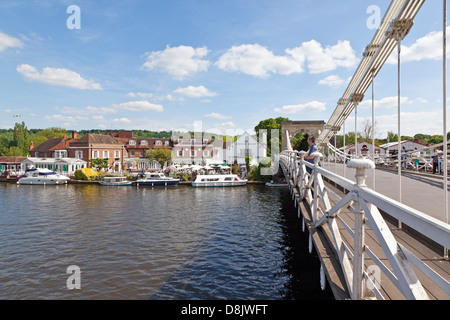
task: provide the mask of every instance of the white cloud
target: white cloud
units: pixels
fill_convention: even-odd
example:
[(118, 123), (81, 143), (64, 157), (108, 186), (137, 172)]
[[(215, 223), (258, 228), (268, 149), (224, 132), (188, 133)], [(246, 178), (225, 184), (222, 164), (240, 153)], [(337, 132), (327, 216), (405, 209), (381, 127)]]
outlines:
[(153, 97), (153, 93), (149, 93), (135, 92), (137, 93), (133, 92), (131, 92), (126, 95), (129, 97), (135, 98), (137, 97), (146, 99), (149, 98)]
[(61, 123), (65, 126), (68, 127), (77, 123), (79, 119), (76, 117), (57, 114), (56, 114), (54, 115), (48, 116), (44, 116), (44, 119), (49, 122), (54, 122)]
[(330, 87), (334, 87), (336, 88), (342, 86), (345, 82), (345, 80), (341, 79), (339, 76), (335, 75), (331, 75), (319, 81), (319, 84), (326, 85)]
[[(427, 111), (413, 112), (400, 112), (401, 128), (401, 135), (413, 136), (416, 134), (421, 133), (433, 135), (434, 134), (442, 134), (442, 111), (428, 110)], [(377, 131), (380, 132), (383, 137), (387, 131), (397, 132), (398, 126), (398, 117), (397, 113), (387, 115), (381, 115), (376, 117), (377, 125)]]
[(205, 117), (218, 119), (227, 120), (225, 119), (230, 119), (233, 117), (224, 115), (217, 113), (209, 113), (211, 114), (206, 114)]
[(21, 64), (15, 69), (20, 73), (27, 78), (32, 80), (41, 82), (46, 83), (52, 85), (69, 87), (84, 90), (102, 90), (101, 85), (93, 81), (82, 78), (80, 74), (70, 70), (61, 68), (52, 68), (48, 67), (44, 67), (41, 74), (35, 67), (27, 64)]
[[(442, 31), (438, 32), (434, 31), (416, 40), (417, 41), (408, 47), (403, 45), (401, 47), (401, 62), (415, 61), (428, 60), (442, 60), (443, 53), (442, 40), (443, 36)], [(397, 51), (395, 49), (387, 61), (387, 63), (392, 64), (397, 64)], [(450, 27), (447, 27), (447, 34), (450, 33)], [(450, 40), (450, 35), (447, 36), (447, 41)], [(446, 50), (450, 53), (450, 47)]]
[(278, 112), (286, 114), (303, 113), (310, 112), (325, 111), (326, 109), (326, 104), (322, 102), (317, 101), (313, 101), (305, 104), (291, 105), (286, 105), (280, 108), (274, 108), (275, 112)]
[(22, 47), (23, 46), (23, 42), (16, 38), (6, 34), (0, 31), (0, 52), (5, 50), (8, 48)]
[(223, 70), (233, 72), (240, 72), (250, 75), (263, 78), (269, 77), (270, 73), (277, 74), (287, 75), (304, 72), (305, 63), (312, 74), (327, 72), (334, 70), (340, 67), (354, 67), (358, 62), (354, 51), (351, 46), (349, 41), (339, 41), (336, 45), (323, 48), (321, 44), (315, 40), (310, 41), (301, 43), (301, 46), (285, 50), (286, 55), (276, 55), (265, 47), (258, 44), (246, 44), (238, 46), (234, 46), (218, 59), (216, 63), (217, 67)]
[(292, 56), (296, 61), (305, 61), (307, 62), (310, 73), (314, 74), (326, 72), (334, 70), (339, 67), (353, 67), (358, 63), (358, 59), (356, 58), (355, 53), (351, 46), (349, 41), (338, 41), (337, 45), (324, 47), (316, 40), (310, 40), (312, 41), (302, 43), (302, 46), (291, 49), (287, 49), (286, 52)]
[[(388, 97), (377, 100), (374, 101), (374, 105), (376, 109), (382, 109), (397, 108), (398, 106), (398, 97), (396, 96), (391, 96), (393, 97)], [(413, 100), (407, 97), (401, 97), (400, 99), (400, 103), (401, 105), (410, 104), (417, 103), (415, 102), (421, 103), (425, 103), (428, 101), (422, 98), (417, 98)], [(365, 100), (358, 105), (362, 108), (371, 108), (372, 106), (372, 101), (370, 100)]]
[(114, 109), (119, 109), (138, 112), (141, 111), (153, 111), (162, 112), (163, 110), (163, 106), (158, 104), (154, 104), (147, 101), (129, 101), (131, 102), (127, 102), (118, 104), (113, 104)]
[(115, 113), (118, 112), (114, 109), (110, 107), (96, 107), (88, 106), (84, 108), (64, 107), (60, 107), (56, 106), (55, 109), (60, 111), (61, 113), (68, 114), (98, 114), (96, 115), (103, 114), (108, 114)]
[(203, 71), (207, 71), (210, 61), (201, 59), (207, 55), (208, 51), (206, 47), (196, 48), (188, 46), (171, 47), (167, 46), (165, 50), (161, 51), (155, 51), (147, 54), (147, 60), (144, 64), (143, 67), (149, 70), (152, 70), (156, 68), (161, 70), (171, 75), (177, 79), (182, 80), (195, 73)]
[(250, 75), (263, 78), (267, 78), (270, 73), (286, 75), (289, 75), (293, 73), (302, 73), (303, 71), (302, 65), (303, 61), (295, 60), (291, 57), (287, 56), (277, 56), (265, 47), (258, 44), (245, 44), (238, 46), (234, 46), (221, 56), (216, 63), (217, 67), (223, 70), (231, 72), (241, 72)]
[(213, 97), (217, 95), (217, 93), (211, 91), (203, 86), (199, 86), (195, 87), (193, 86), (189, 86), (185, 88), (179, 88), (173, 91), (176, 93), (182, 94), (192, 98), (211, 97)]
[(117, 123), (121, 123), (128, 124), (132, 122), (132, 121), (127, 118), (115, 118), (117, 119), (113, 119), (112, 122)]

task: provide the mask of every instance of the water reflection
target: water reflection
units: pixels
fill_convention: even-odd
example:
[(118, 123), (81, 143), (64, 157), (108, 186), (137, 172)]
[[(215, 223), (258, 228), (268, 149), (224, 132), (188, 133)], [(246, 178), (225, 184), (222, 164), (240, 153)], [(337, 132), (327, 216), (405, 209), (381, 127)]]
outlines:
[[(0, 259), (0, 298), (7, 299), (299, 299), (327, 297), (327, 293), (312, 293), (319, 287), (317, 259), (307, 253), (307, 237), (301, 234), (294, 209), (287, 190), (250, 186), (242, 188), (216, 188), (206, 189), (181, 186), (174, 188), (111, 188), (94, 185), (43, 186), (19, 186), (0, 183), (0, 198), (2, 202), (0, 235), (3, 240), (0, 244), (2, 255)], [(68, 290), (66, 268), (75, 264), (81, 268), (81, 290)], [(312, 269), (307, 259), (314, 259)], [(305, 282), (313, 277), (313, 285)]]

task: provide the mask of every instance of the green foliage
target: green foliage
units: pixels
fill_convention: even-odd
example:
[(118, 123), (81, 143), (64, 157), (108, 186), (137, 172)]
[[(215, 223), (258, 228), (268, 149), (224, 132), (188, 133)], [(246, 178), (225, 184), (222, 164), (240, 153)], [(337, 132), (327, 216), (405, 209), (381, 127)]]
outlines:
[(98, 174), (97, 170), (90, 168), (82, 168), (84, 169), (79, 169), (75, 171), (74, 175), (76, 180), (85, 180), (92, 181), (97, 179), (98, 175)]
[(292, 146), (293, 150), (302, 151), (308, 151), (309, 147), (307, 140), (307, 134), (305, 133), (299, 133), (294, 137), (293, 141), (293, 145)]
[(170, 149), (161, 148), (157, 149), (152, 149), (148, 151), (147, 150), (146, 157), (151, 160), (155, 160), (163, 166), (164, 166), (164, 163), (168, 163), (172, 161), (172, 152)]
[[(286, 121), (291, 121), (287, 118), (279, 117), (275, 118), (276, 119), (271, 118), (260, 121), (259, 123), (254, 129), (258, 137), (259, 137), (259, 132), (264, 129), (267, 130), (267, 138), (268, 154), (270, 157), (271, 153), (272, 139), (274, 139), (274, 143), (278, 142), (279, 150), (280, 152), (281, 150), (281, 122)], [(272, 130), (278, 130), (278, 134), (276, 136), (272, 136)]]
[(271, 180), (271, 176), (269, 175), (262, 175), (261, 173), (261, 169), (264, 168), (269, 168), (271, 165), (271, 159), (269, 158), (265, 158), (260, 162), (258, 166), (253, 166), (250, 171), (248, 175), (250, 180), (257, 181), (264, 181), (266, 182)]
[(89, 162), (91, 163), (91, 167), (92, 167), (100, 171), (100, 170), (104, 169), (108, 169), (109, 168), (109, 164), (108, 159), (103, 159), (98, 158), (94, 159), (90, 159)]

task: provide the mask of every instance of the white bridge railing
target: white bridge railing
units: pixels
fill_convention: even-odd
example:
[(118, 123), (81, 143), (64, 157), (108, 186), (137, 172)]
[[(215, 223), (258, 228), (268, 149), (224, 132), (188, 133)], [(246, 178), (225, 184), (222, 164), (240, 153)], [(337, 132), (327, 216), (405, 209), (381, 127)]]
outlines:
[[(310, 205), (312, 216), (311, 227), (320, 228), (327, 225), (332, 234), (332, 241), (345, 277), (346, 284), (352, 299), (359, 299), (370, 298), (385, 299), (381, 289), (381, 277), (373, 276), (374, 269), (368, 268), (366, 258), (370, 258), (377, 271), (381, 271), (392, 284), (394, 284), (406, 299), (429, 299), (428, 294), (417, 277), (412, 266), (416, 268), (445, 292), (450, 298), (450, 283), (429, 266), (398, 242), (390, 230), (380, 212), (382, 210), (445, 248), (450, 248), (450, 225), (378, 193), (365, 186), (366, 169), (374, 168), (374, 164), (371, 160), (363, 158), (353, 159), (348, 162), (346, 166), (356, 169), (356, 183), (326, 170), (319, 166), (319, 161), (322, 156), (319, 152), (314, 153), (314, 164), (308, 162), (304, 159), (305, 151), (283, 151), (280, 155), (280, 163), (285, 175), (288, 180), (292, 180), (298, 189), (300, 201), (304, 200)], [(367, 227), (371, 229), (381, 247), (386, 258), (380, 258), (371, 249), (365, 240), (365, 231)], [(341, 197), (324, 185), (323, 177), (348, 190), (347, 194)], [(348, 208), (354, 215), (354, 226), (348, 225), (340, 215), (341, 211)], [(345, 242), (343, 231), (351, 235), (352, 243)], [(295, 192), (291, 189), (293, 197)], [(385, 264), (387, 258), (389, 265)]]

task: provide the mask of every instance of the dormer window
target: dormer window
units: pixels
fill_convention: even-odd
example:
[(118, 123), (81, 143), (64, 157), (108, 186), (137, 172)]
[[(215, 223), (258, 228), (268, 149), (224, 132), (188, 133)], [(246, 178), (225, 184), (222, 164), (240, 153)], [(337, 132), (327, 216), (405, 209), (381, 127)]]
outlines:
[(160, 146), (162, 145), (162, 141), (159, 140), (155, 142), (155, 145)]
[(165, 140), (165, 145), (168, 146), (170, 145), (170, 141), (168, 139), (166, 142)]
[(136, 145), (136, 141), (134, 140), (130, 140), (129, 143), (129, 145)]
[(148, 145), (148, 141), (146, 140), (141, 140), (140, 143), (142, 145)]
[(181, 144), (183, 143), (183, 139), (178, 139), (178, 143)]

